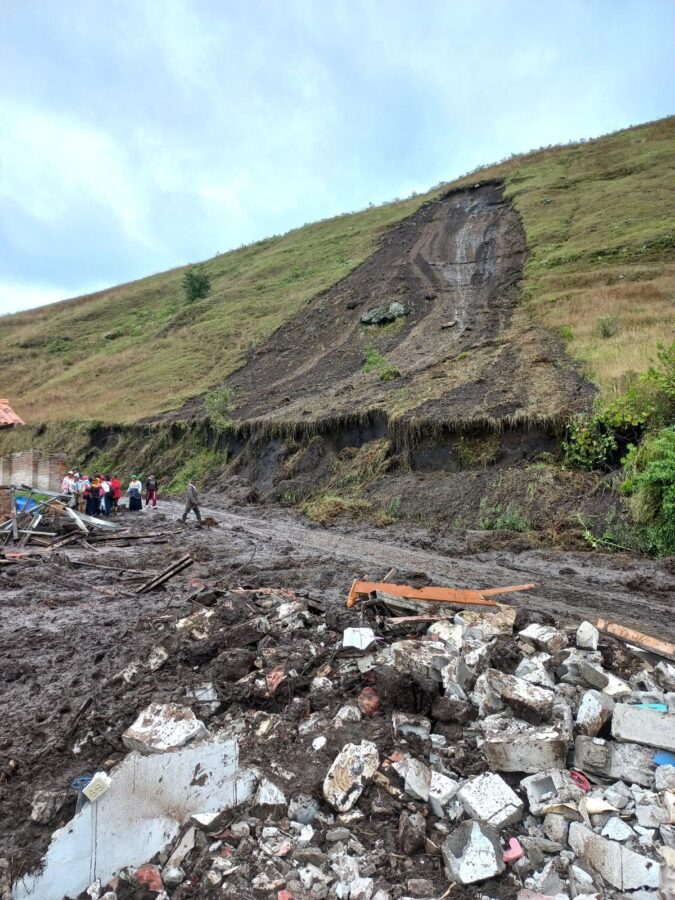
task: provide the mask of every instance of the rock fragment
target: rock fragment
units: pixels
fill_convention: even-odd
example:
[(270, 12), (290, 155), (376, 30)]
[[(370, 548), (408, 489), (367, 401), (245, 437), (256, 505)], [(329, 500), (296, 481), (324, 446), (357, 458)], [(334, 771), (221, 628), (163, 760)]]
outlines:
[(450, 882), (456, 881), (464, 885), (485, 880), (501, 873), (505, 868), (502, 850), (497, 832), (489, 826), (475, 821), (466, 821), (456, 828), (445, 840), (442, 845), (442, 854), (445, 866), (446, 876)]

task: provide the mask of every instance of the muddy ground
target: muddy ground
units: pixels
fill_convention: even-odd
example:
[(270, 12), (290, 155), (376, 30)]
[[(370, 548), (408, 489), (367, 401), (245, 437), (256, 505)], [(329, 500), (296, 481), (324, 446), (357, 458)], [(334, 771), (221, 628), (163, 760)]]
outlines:
[[(486, 548), (485, 534), (452, 532), (443, 536), (401, 525), (386, 529), (313, 527), (278, 509), (226, 508), (214, 497), (207, 510), (220, 524), (200, 531), (177, 523), (180, 506), (172, 502), (136, 515), (120, 512), (120, 521), (138, 534), (164, 534), (126, 548), (68, 548), (0, 569), (0, 676), (4, 709), (0, 724), (0, 855), (7, 854), (16, 873), (32, 866), (46, 849), (54, 825), (42, 826), (30, 822), (30, 803), (36, 789), (66, 788), (75, 777), (110, 765), (126, 754), (119, 737), (139, 711), (153, 700), (185, 700), (185, 686), (201, 681), (199, 658), (183, 655), (148, 679), (130, 685), (113, 677), (157, 643), (172, 641), (172, 623), (192, 610), (189, 594), (204, 584), (225, 588), (259, 586), (287, 588), (318, 601), (343, 617), (343, 602), (354, 577), (382, 578), (393, 565), (398, 569), (397, 579), (417, 584), (436, 583), (475, 588), (535, 581), (536, 590), (508, 596), (509, 602), (544, 620), (548, 616), (559, 622), (600, 615), (675, 640), (672, 600), (675, 595), (675, 561), (649, 561), (629, 556), (532, 550), (507, 541), (501, 549)], [(162, 569), (188, 551), (196, 563), (170, 582), (165, 590), (138, 596), (134, 592), (142, 578)], [(75, 793), (58, 821), (65, 821), (73, 814)], [(93, 702), (79, 721), (76, 714), (91, 696)], [(111, 567), (94, 569), (77, 562)]]

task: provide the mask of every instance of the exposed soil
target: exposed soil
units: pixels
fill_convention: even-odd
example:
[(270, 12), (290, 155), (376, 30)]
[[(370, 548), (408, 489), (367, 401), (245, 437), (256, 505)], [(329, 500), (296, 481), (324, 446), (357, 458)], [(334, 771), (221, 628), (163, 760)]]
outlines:
[[(235, 397), (235, 418), (242, 422), (260, 418), (291, 422), (319, 420), (378, 408), (391, 415), (404, 412), (437, 421), (500, 419), (527, 414), (544, 417), (585, 407), (594, 389), (580, 377), (560, 344), (543, 330), (522, 320), (516, 333), (511, 330), (519, 295), (518, 287), (526, 252), (524, 230), (512, 205), (503, 198), (503, 185), (495, 183), (455, 192), (424, 206), (414, 215), (386, 233), (377, 251), (361, 266), (328, 291), (313, 298), (305, 310), (278, 329), (227, 382)], [(396, 300), (406, 307), (409, 315), (386, 327), (361, 325), (361, 316), (369, 309)], [(367, 346), (374, 344), (401, 375), (384, 383), (376, 373), (361, 372)], [(189, 403), (183, 413), (195, 414), (202, 408), (200, 401)]]
[[(125, 550), (70, 549), (0, 570), (0, 627), (3, 651), (0, 663), (4, 712), (0, 725), (0, 854), (8, 854), (16, 871), (32, 866), (45, 850), (55, 823), (46, 827), (30, 822), (30, 803), (36, 789), (65, 789), (73, 778), (120, 759), (124, 751), (119, 737), (139, 711), (153, 700), (185, 700), (185, 687), (208, 678), (230, 680), (237, 672), (218, 671), (217, 649), (212, 654), (207, 641), (196, 655), (177, 654), (165, 668), (132, 684), (112, 678), (133, 660), (143, 656), (151, 646), (172, 641), (172, 622), (191, 611), (190, 588), (221, 581), (221, 587), (268, 586), (291, 589), (324, 605), (329, 628), (354, 620), (342, 604), (354, 577), (380, 578), (394, 565), (400, 581), (474, 587), (536, 582), (535, 591), (509, 595), (508, 601), (529, 612), (531, 618), (562, 622), (600, 615), (675, 640), (671, 610), (675, 579), (673, 561), (652, 562), (629, 557), (505, 548), (499, 550), (479, 549), (484, 536), (469, 533), (440, 537), (412, 528), (329, 530), (307, 526), (279, 510), (223, 509), (214, 497), (211, 512), (221, 526), (202, 530), (177, 527), (178, 504), (162, 504), (162, 510), (124, 518), (136, 531), (172, 531), (156, 543), (138, 543)], [(197, 562), (160, 592), (137, 596), (133, 592), (141, 575), (121, 569), (126, 566), (149, 575), (189, 551)], [(106, 570), (76, 566), (75, 561), (118, 567), (126, 582)], [(245, 656), (228, 658), (227, 665), (251, 667)], [(94, 703), (74, 725), (79, 708), (91, 696)], [(59, 820), (72, 816), (75, 794)]]

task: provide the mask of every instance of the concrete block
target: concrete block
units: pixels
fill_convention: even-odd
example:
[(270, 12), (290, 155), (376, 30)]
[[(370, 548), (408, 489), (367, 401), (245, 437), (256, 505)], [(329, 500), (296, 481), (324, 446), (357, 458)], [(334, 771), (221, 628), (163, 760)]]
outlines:
[(654, 710), (626, 704), (619, 704), (615, 708), (612, 720), (612, 736), (622, 741), (629, 741), (668, 751), (675, 751), (675, 713), (664, 713)]
[(657, 791), (671, 790), (675, 790), (675, 766), (671, 765), (666, 765), (664, 766), (657, 766), (655, 773), (655, 786)]
[(585, 621), (580, 624), (576, 634), (576, 644), (579, 648), (593, 651), (597, 650), (599, 639), (599, 631), (592, 623)]
[(418, 716), (403, 712), (394, 712), (392, 716), (392, 725), (394, 734), (405, 737), (412, 734), (424, 739), (429, 737), (431, 732), (431, 721), (424, 716)]
[(658, 888), (659, 884), (660, 867), (659, 863), (632, 851), (618, 842), (605, 839), (580, 823), (574, 822), (570, 824), (569, 841), (574, 852), (596, 871), (610, 884), (619, 890), (628, 891), (643, 888)]
[(404, 780), (404, 789), (408, 794), (416, 799), (426, 802), (429, 798), (429, 794), (431, 782), (431, 770), (422, 762), (410, 756), (406, 756), (401, 760), (394, 763), (393, 767)]
[(459, 791), (458, 797), (468, 814), (483, 823), (491, 826), (497, 831), (517, 821), (522, 817), (524, 806), (523, 802), (499, 775), (487, 772), (477, 776), (464, 784)]
[(439, 772), (432, 770), (429, 791), (429, 803), (433, 814), (440, 818), (444, 817), (446, 808), (452, 799), (457, 793), (460, 787), (459, 782)]
[(527, 682), (547, 688), (555, 688), (555, 680), (549, 669), (552, 662), (552, 658), (550, 654), (541, 652), (523, 659), (516, 668), (513, 675)]
[(335, 759), (326, 776), (323, 785), (323, 793), (326, 800), (333, 808), (340, 812), (344, 812), (350, 809), (358, 799), (363, 791), (366, 784), (376, 772), (379, 765), (379, 756), (376, 745), (371, 742), (363, 740), (360, 744), (346, 744)]
[(445, 865), (446, 876), (449, 881), (464, 884), (470, 884), (490, 878), (501, 873), (505, 868), (502, 850), (497, 832), (489, 826), (476, 822), (468, 822), (463, 823), (446, 838), (442, 846), (442, 854)]
[(517, 677), (503, 673), (495, 669), (488, 669), (486, 675), (490, 686), (506, 704), (513, 708), (517, 715), (523, 718), (538, 721), (550, 718), (553, 708), (553, 692)]
[(669, 663), (665, 661), (661, 661), (655, 666), (654, 671), (655, 675), (664, 691), (669, 692), (675, 692), (675, 664)]
[(430, 678), (439, 682), (443, 681), (441, 670), (447, 666), (453, 655), (452, 651), (448, 645), (440, 641), (404, 640), (391, 645), (394, 658), (394, 665), (399, 671), (425, 678)]
[(581, 734), (596, 737), (611, 717), (614, 709), (614, 701), (601, 691), (589, 690), (584, 694), (577, 713), (576, 724), (576, 730)]
[(526, 639), (532, 643), (537, 647), (551, 654), (555, 653), (567, 646), (568, 642), (567, 636), (564, 632), (552, 627), (533, 623), (523, 630), (519, 632), (519, 636)]
[(635, 836), (635, 832), (628, 824), (618, 817), (614, 816), (608, 820), (601, 832), (602, 836), (610, 840), (622, 842), (630, 838)]
[(556, 805), (578, 801), (584, 795), (584, 791), (576, 785), (567, 771), (560, 769), (550, 769), (552, 770), (537, 773), (522, 779), (520, 783), (527, 796), (531, 814), (539, 816), (544, 815), (547, 808)]
[(564, 768), (568, 746), (568, 737), (557, 722), (544, 725), (534, 725), (500, 714), (484, 719), (480, 724), (484, 737), (483, 750), (491, 769), (498, 771), (509, 771), (531, 773), (537, 773), (547, 769)]
[(640, 745), (609, 741), (580, 735), (575, 739), (575, 753), (574, 762), (575, 768), (587, 773), (622, 780), (630, 784), (638, 784), (651, 787), (654, 777), (653, 753)]
[(432, 624), (428, 629), (427, 633), (436, 639), (442, 641), (450, 647), (451, 651), (455, 654), (459, 654), (463, 645), (463, 638), (466, 626), (463, 624), (444, 619)]
[(162, 753), (182, 747), (191, 741), (208, 736), (208, 730), (202, 721), (198, 719), (190, 708), (171, 703), (167, 704), (153, 703), (142, 712), (122, 736), (123, 743), (131, 750), (137, 750), (143, 754)]

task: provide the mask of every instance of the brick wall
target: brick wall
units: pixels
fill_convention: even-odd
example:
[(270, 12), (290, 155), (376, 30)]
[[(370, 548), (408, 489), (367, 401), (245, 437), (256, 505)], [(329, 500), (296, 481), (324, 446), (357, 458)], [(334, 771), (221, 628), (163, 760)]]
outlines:
[(56, 491), (60, 490), (62, 480), (66, 471), (66, 459), (65, 454), (52, 454), (43, 456), (41, 452), (36, 450), (30, 450), (4, 457), (0, 457), (0, 484), (6, 485), (13, 484), (23, 484), (38, 489)]

